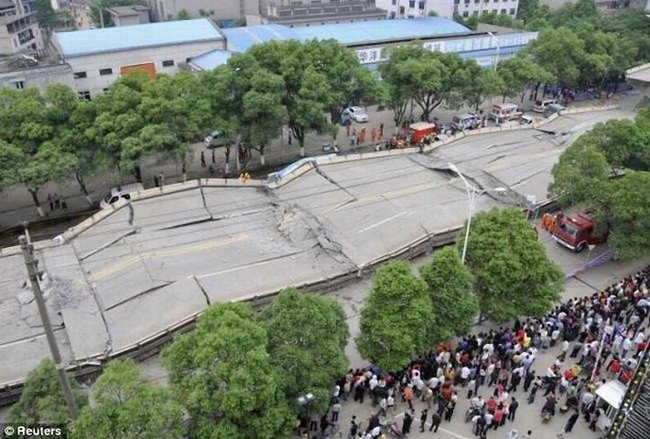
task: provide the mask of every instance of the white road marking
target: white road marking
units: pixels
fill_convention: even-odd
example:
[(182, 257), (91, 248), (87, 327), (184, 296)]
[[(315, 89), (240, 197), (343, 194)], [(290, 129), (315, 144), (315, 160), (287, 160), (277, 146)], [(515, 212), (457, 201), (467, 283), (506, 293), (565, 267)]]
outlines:
[(366, 227), (362, 229), (360, 229), (358, 233), (363, 233), (367, 231), (382, 225), (396, 218), (403, 216), (407, 214), (407, 212), (401, 212), (391, 217), (385, 219), (379, 222)]

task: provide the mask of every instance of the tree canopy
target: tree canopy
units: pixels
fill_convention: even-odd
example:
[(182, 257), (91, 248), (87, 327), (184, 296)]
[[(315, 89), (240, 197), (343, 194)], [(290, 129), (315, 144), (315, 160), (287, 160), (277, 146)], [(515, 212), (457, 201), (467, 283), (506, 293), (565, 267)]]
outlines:
[(420, 267), (420, 274), (427, 286), (428, 292), (431, 298), (433, 317), (430, 334), (430, 342), (439, 343), (450, 341), (453, 336), (464, 336), (469, 332), (479, 311), (478, 301), (473, 291), (474, 279), (468, 268), (464, 266), (456, 249), (452, 246), (448, 246), (434, 253), (432, 261)]
[(248, 305), (241, 303), (225, 303), (210, 306), (199, 319), (196, 330), (176, 337), (174, 342), (162, 352), (163, 363), (168, 371), (171, 389), (183, 404), (192, 419), (191, 434), (197, 437), (216, 438), (247, 438), (251, 437), (271, 439), (284, 436), (291, 430), (294, 417), (285, 400), (283, 392), (285, 385), (281, 375), (271, 364), (267, 353), (268, 339), (266, 330), (260, 325)]
[[(65, 399), (57, 377), (57, 372), (53, 361), (49, 358), (41, 361), (38, 366), (27, 375), (23, 391), (18, 402), (11, 407), (7, 419), (7, 423), (15, 423), (35, 425), (40, 423), (51, 424), (67, 424), (69, 420), (69, 414)], [(87, 399), (75, 380), (71, 378), (70, 382), (73, 388), (73, 395), (79, 409), (87, 404)]]
[[(539, 242), (529, 223), (522, 212), (512, 208), (501, 210), (494, 209), (476, 214), (472, 220), (467, 251), (466, 263), (475, 278), (474, 291), (477, 297), (482, 315), (498, 322), (510, 320), (520, 316), (542, 316), (550, 310), (564, 288), (564, 275), (560, 268), (547, 257), (544, 246)], [(466, 234), (460, 233), (457, 239), (457, 248), (462, 250)]]
[(302, 293), (293, 288), (282, 290), (274, 300), (271, 306), (262, 313), (262, 324), (267, 330), (269, 339), (268, 346), (270, 361), (285, 377), (285, 393), (288, 403), (297, 409), (295, 402), (298, 397), (310, 392), (316, 396), (312, 408), (315, 413), (324, 413), (329, 406), (333, 383), (347, 372), (348, 361), (344, 351), (349, 334), (348, 327), (342, 307), (335, 300), (309, 293)]
[(627, 120), (615, 120), (598, 124), (591, 130), (581, 136), (563, 152), (552, 171), (554, 180), (549, 187), (549, 193), (563, 205), (592, 211), (597, 222), (608, 226), (610, 230), (609, 244), (619, 258), (628, 258), (639, 257), (647, 254), (650, 229), (646, 219), (650, 214), (650, 205), (647, 201), (650, 193), (649, 177), (650, 171), (650, 108), (641, 111), (634, 122)]
[(429, 345), (429, 337), (433, 316), (432, 303), (425, 282), (413, 274), (408, 264), (401, 261), (393, 261), (379, 268), (373, 279), (371, 290), (364, 302), (360, 318), (360, 333), (355, 342), (360, 354), (386, 371), (398, 371), (415, 356), (426, 350)]
[(91, 432), (94, 437), (111, 438), (178, 438), (184, 433), (183, 414), (182, 407), (174, 399), (168, 389), (146, 382), (141, 378), (136, 365), (132, 360), (120, 361), (112, 361), (94, 384), (92, 405), (84, 407), (79, 416), (72, 424), (70, 434), (72, 438), (87, 438)]

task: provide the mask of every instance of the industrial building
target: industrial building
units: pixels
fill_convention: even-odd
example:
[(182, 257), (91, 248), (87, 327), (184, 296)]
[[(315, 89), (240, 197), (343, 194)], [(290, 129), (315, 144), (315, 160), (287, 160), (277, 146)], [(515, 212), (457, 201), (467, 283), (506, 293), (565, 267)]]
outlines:
[(195, 71), (211, 70), (225, 63), (233, 54), (246, 52), (253, 45), (274, 40), (294, 40), (301, 41), (333, 39), (355, 51), (360, 62), (373, 71), (386, 58), (386, 48), (418, 40), (429, 50), (457, 53), (463, 58), (476, 60), (479, 65), (487, 67), (496, 65), (499, 60), (512, 56), (537, 37), (537, 32), (520, 31), (481, 24), (477, 30), (471, 30), (454, 21), (437, 17), (428, 18), (383, 20), (380, 25), (375, 21), (348, 22), (309, 26), (290, 27), (286, 25), (272, 24), (220, 29), (210, 19), (206, 18), (54, 33), (53, 40), (57, 53), (43, 58), (16, 59), (12, 68), (0, 64), (0, 85), (22, 88), (34, 86), (44, 87), (53, 82), (61, 82), (70, 85), (78, 92), (80, 97), (89, 99), (105, 90), (122, 74), (133, 69), (143, 70), (152, 76), (158, 73), (174, 74), (184, 67)]

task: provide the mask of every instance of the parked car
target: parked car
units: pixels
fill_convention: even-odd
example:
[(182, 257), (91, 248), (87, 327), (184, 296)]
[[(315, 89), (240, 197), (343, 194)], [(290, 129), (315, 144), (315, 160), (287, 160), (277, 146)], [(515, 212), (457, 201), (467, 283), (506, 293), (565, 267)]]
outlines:
[(534, 118), (533, 115), (526, 113), (527, 114), (523, 114), (519, 119), (519, 123), (522, 125), (530, 125), (534, 122)]
[(469, 113), (462, 115), (457, 115), (453, 116), (450, 124), (453, 129), (457, 131), (467, 130), (467, 129), (471, 130), (479, 126), (480, 122), (479, 118), (473, 114)]
[(436, 131), (436, 127), (435, 123), (425, 122), (415, 122), (404, 128), (403, 127), (403, 132), (404, 136), (408, 139), (411, 145), (415, 145), (421, 141), (428, 142), (432, 141), (434, 139)]
[(211, 148), (215, 148), (225, 146), (228, 141), (227, 136), (225, 132), (218, 130), (214, 130), (211, 134), (207, 136), (204, 140), (206, 147)]
[(352, 119), (349, 113), (342, 113), (340, 119), (340, 125), (345, 126), (351, 125)]
[(145, 189), (141, 183), (134, 183), (132, 184), (122, 185), (111, 188), (108, 194), (101, 200), (100, 205), (101, 209), (105, 208), (121, 199), (129, 200), (131, 198), (131, 194)]
[(532, 111), (540, 113), (544, 112), (548, 105), (555, 104), (559, 104), (559, 102), (555, 99), (542, 99), (536, 101), (534, 107), (533, 105)]
[(351, 119), (359, 123), (364, 123), (369, 121), (368, 115), (366, 113), (362, 108), (354, 106), (345, 109), (342, 114), (342, 117), (348, 116)]
[(547, 105), (543, 113), (544, 118), (545, 117), (549, 117), (554, 114), (556, 114), (561, 115), (566, 109), (565, 107), (559, 104), (549, 104), (551, 105)]

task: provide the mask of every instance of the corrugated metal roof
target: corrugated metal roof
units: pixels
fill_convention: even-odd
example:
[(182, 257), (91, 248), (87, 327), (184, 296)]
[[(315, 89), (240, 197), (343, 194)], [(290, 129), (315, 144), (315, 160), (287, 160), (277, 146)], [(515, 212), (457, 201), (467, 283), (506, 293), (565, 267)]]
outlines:
[(227, 61), (233, 54), (232, 52), (221, 50), (215, 50), (200, 55), (196, 57), (192, 58), (189, 64), (198, 69), (203, 70), (211, 70), (216, 68), (226, 63)]
[(55, 38), (65, 58), (100, 53), (120, 51), (151, 47), (197, 42), (218, 41), (225, 39), (216, 26), (208, 18), (174, 21), (128, 26), (55, 33)]
[(235, 52), (245, 52), (254, 45), (273, 40), (279, 40), (298, 39), (294, 29), (287, 26), (275, 24), (269, 25), (261, 25), (223, 29), (222, 31), (226, 38), (228, 49)]
[(413, 19), (401, 19), (331, 24), (303, 27), (297, 27), (293, 29), (301, 41), (306, 41), (312, 39), (317, 39), (321, 40), (332, 39), (339, 41), (342, 45), (355, 45), (394, 40), (399, 40), (436, 37), (455, 34), (468, 34), (471, 30), (452, 20), (436, 17)]

